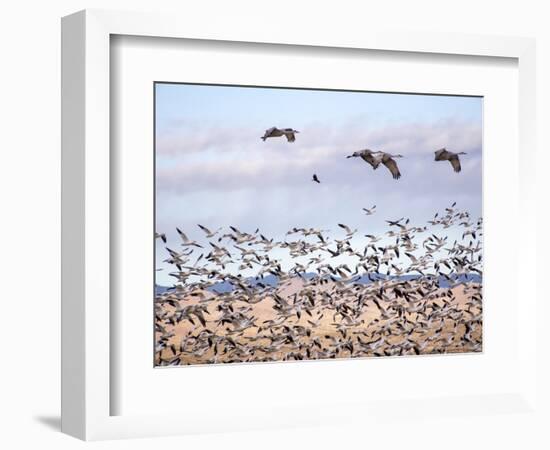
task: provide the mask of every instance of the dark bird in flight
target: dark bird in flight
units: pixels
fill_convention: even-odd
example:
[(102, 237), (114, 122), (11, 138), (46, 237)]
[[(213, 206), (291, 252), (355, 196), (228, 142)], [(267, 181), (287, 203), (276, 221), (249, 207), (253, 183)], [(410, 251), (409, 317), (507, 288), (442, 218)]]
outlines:
[(315, 183), (320, 183), (320, 181), (315, 173), (314, 175), (313, 173), (312, 181), (317, 182)]
[(264, 142), (268, 138), (285, 136), (288, 142), (294, 142), (296, 139), (295, 134), (300, 132), (291, 128), (284, 128), (280, 129), (276, 127), (272, 127), (267, 129), (264, 134), (261, 138)]
[(459, 155), (467, 155), (463, 152), (456, 153), (446, 150), (446, 148), (442, 148), (442, 149), (435, 151), (435, 161), (449, 161), (453, 168), (456, 173), (461, 172), (461, 166), (460, 162)]

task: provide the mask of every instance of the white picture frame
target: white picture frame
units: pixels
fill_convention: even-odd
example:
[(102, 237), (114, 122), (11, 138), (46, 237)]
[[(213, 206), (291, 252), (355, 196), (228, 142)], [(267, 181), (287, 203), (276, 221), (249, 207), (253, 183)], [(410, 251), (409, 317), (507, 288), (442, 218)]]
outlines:
[[(353, 30), (329, 38), (320, 30), (299, 31), (295, 30), (271, 31), (252, 24), (249, 28), (234, 29), (229, 22), (225, 27), (209, 30), (189, 18), (168, 15), (88, 10), (62, 18), (62, 173), (62, 432), (87, 440), (156, 436), (215, 431), (226, 431), (265, 428), (252, 414), (248, 421), (226, 420), (222, 416), (184, 418), (174, 415), (112, 415), (111, 340), (116, 324), (111, 319), (110, 300), (112, 293), (110, 281), (111, 236), (110, 183), (118, 175), (110, 170), (110, 39), (112, 35), (193, 39), (263, 44), (280, 44), (339, 49), (362, 49), (419, 54), (441, 54), (511, 58), (517, 60), (519, 81), (518, 120), (520, 158), (518, 193), (522, 245), (517, 247), (518, 279), (526, 279), (536, 260), (536, 235), (532, 232), (536, 227), (534, 184), (529, 174), (535, 171), (535, 44), (533, 39), (444, 34), (427, 34)], [(519, 347), (520, 375), (514, 390), (491, 396), (473, 395), (466, 398), (431, 398), (419, 403), (409, 399), (407, 407), (421, 411), (429, 405), (439, 408), (443, 414), (470, 415), (469, 408), (474, 403), (485, 414), (495, 414), (505, 409), (522, 414), (537, 414), (536, 354), (536, 328), (530, 319), (529, 312), (536, 309), (537, 296), (536, 285), (525, 286), (517, 316), (518, 340), (526, 344)], [(285, 418), (272, 426), (342, 423), (375, 415), (374, 405), (356, 403), (344, 414), (320, 410), (316, 405), (305, 404), (291, 413), (278, 405)], [(301, 422), (300, 417), (312, 417)], [(393, 409), (389, 403), (385, 411)]]

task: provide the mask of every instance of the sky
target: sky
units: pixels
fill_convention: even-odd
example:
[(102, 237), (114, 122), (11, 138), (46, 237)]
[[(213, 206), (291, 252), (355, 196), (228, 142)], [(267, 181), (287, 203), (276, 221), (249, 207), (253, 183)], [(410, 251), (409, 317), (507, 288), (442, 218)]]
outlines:
[[(380, 234), (387, 230), (386, 219), (410, 218), (412, 224), (420, 226), (453, 202), (476, 218), (482, 214), (482, 98), (448, 96), (177, 84), (155, 84), (156, 168), (156, 231), (166, 233), (169, 246), (181, 249), (175, 227), (180, 227), (190, 238), (208, 244), (197, 224), (213, 229), (232, 225), (246, 232), (254, 232), (257, 228), (269, 238), (282, 239), (291, 227), (313, 227), (331, 230), (330, 234), (341, 238), (342, 231), (337, 224), (344, 223), (359, 230), (358, 240), (366, 234)], [(359, 158), (345, 158), (352, 153), (365, 148), (404, 155), (397, 160), (402, 178), (395, 181), (383, 165), (376, 170)], [(172, 285), (174, 279), (168, 276), (169, 267), (162, 262), (167, 256), (163, 242), (156, 240), (157, 284)], [(461, 157), (462, 172), (454, 174), (449, 162), (434, 162), (434, 151), (443, 147), (455, 152), (468, 152)], [(264, 131), (273, 126), (282, 128), (291, 127), (300, 131), (294, 143), (288, 143), (284, 137), (261, 140)], [(361, 209), (377, 206), (375, 215), (367, 217)], [(311, 181), (314, 172), (319, 177), (320, 185)]]

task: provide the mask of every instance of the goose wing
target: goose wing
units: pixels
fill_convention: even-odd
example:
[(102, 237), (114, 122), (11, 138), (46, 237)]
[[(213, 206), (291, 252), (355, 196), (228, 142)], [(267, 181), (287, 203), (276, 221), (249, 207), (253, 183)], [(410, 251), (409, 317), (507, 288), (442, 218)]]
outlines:
[(351, 230), (347, 225), (339, 223), (338, 226), (344, 229), (347, 233), (351, 233)]
[(388, 158), (383, 161), (384, 165), (388, 168), (392, 175), (394, 179), (399, 179), (401, 176), (400, 172), (398, 168), (397, 164), (393, 158)]
[(457, 173), (461, 171), (461, 165), (459, 157), (457, 155), (453, 155), (449, 160), (455, 172), (457, 172)]
[(177, 231), (181, 238), (184, 242), (188, 242), (189, 240), (185, 233), (178, 228), (176, 228)]
[(212, 232), (206, 227), (200, 224), (198, 224), (198, 227), (206, 233), (208, 234), (212, 234)]

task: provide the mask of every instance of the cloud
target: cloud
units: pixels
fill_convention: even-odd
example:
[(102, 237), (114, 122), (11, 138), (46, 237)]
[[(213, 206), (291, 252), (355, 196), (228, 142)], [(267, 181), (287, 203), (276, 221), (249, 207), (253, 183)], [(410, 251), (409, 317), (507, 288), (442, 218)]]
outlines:
[[(325, 165), (317, 172), (322, 182), (318, 184), (310, 181), (310, 170), (303, 173), (298, 166), (284, 176), (280, 170), (270, 171), (263, 165), (239, 166), (240, 172), (234, 172), (228, 179), (220, 178), (218, 186), (200, 186), (209, 177), (195, 173), (193, 167), (186, 167), (186, 185), (199, 184), (183, 194), (176, 190), (164, 193), (157, 197), (158, 225), (163, 231), (174, 230), (175, 226), (196, 228), (196, 223), (203, 223), (209, 227), (227, 226), (231, 224), (249, 231), (259, 227), (268, 234), (279, 235), (293, 226), (333, 227), (340, 221), (349, 221), (350, 226), (360, 226), (365, 220), (362, 208), (377, 205), (377, 217), (369, 217), (366, 223), (378, 228), (380, 220), (404, 216), (424, 222), (434, 214), (455, 201), (475, 215), (481, 213), (481, 155), (477, 154), (463, 164), (463, 171), (458, 174), (453, 171), (449, 163), (417, 159), (402, 160), (403, 177), (399, 181), (393, 180), (385, 168), (381, 167), (375, 171), (361, 160), (344, 160), (344, 164), (335, 166)], [(256, 188), (239, 189), (242, 177), (254, 177)], [(433, 164), (430, 176), (426, 176), (425, 164)], [(224, 169), (222, 164), (216, 170)]]
[[(262, 142), (259, 138), (260, 133), (215, 126), (206, 128), (196, 127), (194, 135), (189, 131), (192, 127), (188, 124), (180, 130), (180, 148), (177, 152), (174, 143), (171, 148), (165, 143), (157, 157), (157, 188), (159, 193), (166, 192), (185, 194), (201, 191), (224, 192), (243, 189), (264, 190), (281, 186), (302, 185), (310, 180), (313, 173), (317, 174), (323, 183), (334, 185), (352, 185), (360, 178), (368, 183), (371, 178), (391, 190), (395, 188), (394, 183), (383, 165), (372, 175), (372, 168), (360, 159), (345, 159), (351, 152), (365, 147), (405, 156), (398, 161), (404, 180), (416, 177), (419, 187), (435, 177), (447, 176), (452, 172), (448, 162), (433, 162), (433, 151), (445, 146), (452, 151), (464, 151), (469, 154), (461, 158), (464, 166), (462, 177), (468, 176), (471, 161), (478, 163), (481, 150), (481, 128), (479, 124), (463, 121), (448, 119), (429, 124), (416, 123), (402, 124), (389, 124), (383, 127), (370, 128), (355, 121), (340, 127), (311, 124), (299, 134), (295, 143), (289, 143), (283, 138), (272, 139)], [(385, 177), (380, 181), (380, 172)]]
[[(449, 118), (431, 123), (391, 123), (384, 126), (370, 126), (368, 118), (361, 117), (350, 120), (343, 124), (310, 123), (302, 129), (296, 142), (290, 147), (293, 152), (308, 152), (324, 146), (332, 148), (332, 153), (338, 153), (343, 147), (351, 150), (366, 147), (393, 153), (419, 154), (432, 152), (442, 147), (447, 147), (453, 151), (472, 151), (481, 147), (481, 124), (457, 119)], [(263, 148), (270, 148), (270, 143), (287, 143), (284, 138), (266, 141), (262, 147), (260, 137), (265, 130), (237, 126), (232, 127), (215, 124), (196, 123), (190, 120), (173, 122), (170, 127), (157, 133), (156, 144), (157, 157), (179, 158), (199, 153), (210, 152), (225, 154), (234, 152), (252, 154)]]
[[(250, 145), (250, 137), (246, 138), (250, 131), (240, 127), (211, 126), (195, 124), (187, 122), (173, 123), (170, 128), (161, 132), (157, 132), (156, 141), (156, 152), (157, 156), (170, 158), (202, 152), (214, 149), (217, 151), (233, 151), (238, 147), (243, 145), (243, 140), (247, 140), (244, 145)], [(261, 136), (257, 133), (257, 140)]]
[(445, 147), (450, 151), (461, 152), (473, 152), (481, 150), (482, 140), (481, 125), (476, 123), (447, 119), (432, 124), (414, 123), (403, 125), (394, 125), (381, 129), (374, 130), (368, 137), (373, 146), (383, 148), (383, 152), (400, 153), (412, 155), (417, 154), (432, 154), (435, 150)]

